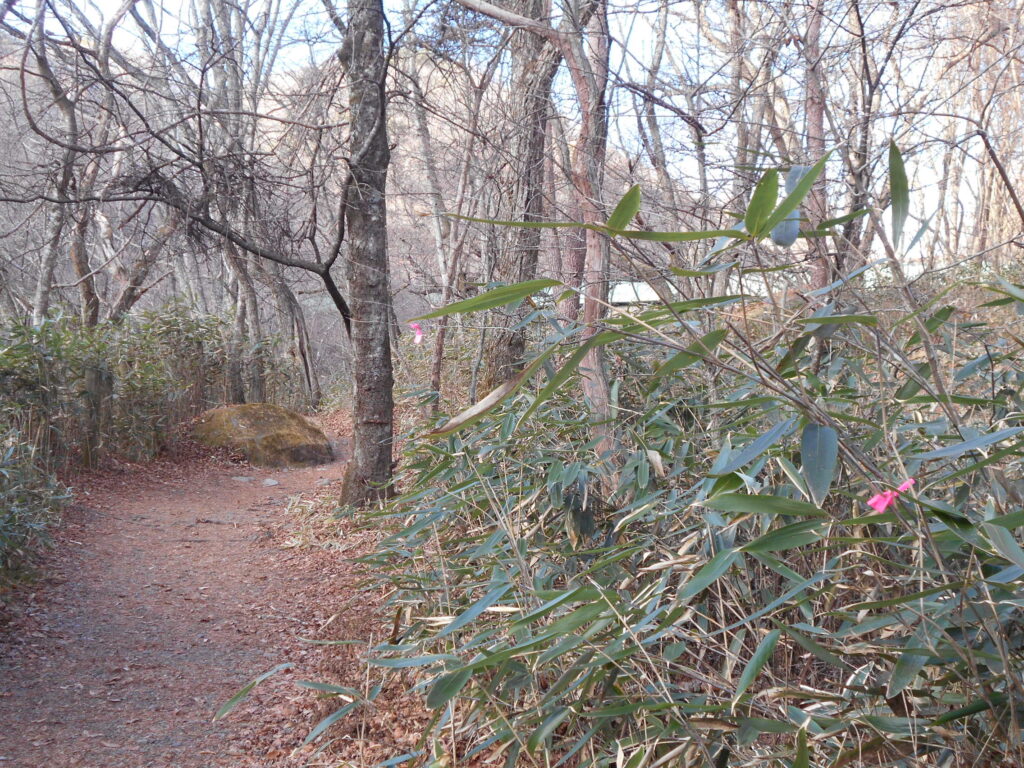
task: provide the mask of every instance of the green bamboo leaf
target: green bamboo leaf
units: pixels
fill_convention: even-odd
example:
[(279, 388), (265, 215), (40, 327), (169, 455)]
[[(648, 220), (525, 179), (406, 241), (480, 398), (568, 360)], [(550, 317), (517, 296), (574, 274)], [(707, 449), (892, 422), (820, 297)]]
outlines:
[(514, 378), (494, 390), (481, 400), (453, 417), (436, 429), (427, 434), (426, 437), (437, 437), (449, 435), (476, 422), (516, 392), (525, 382), (529, 381), (538, 369), (556, 349), (554, 345), (539, 356)]
[(820, 506), (829, 492), (837, 464), (838, 456), (838, 434), (832, 427), (809, 423), (803, 430), (801, 441), (801, 456), (802, 472), (814, 503)]
[(1008, 695), (1001, 693), (988, 694), (986, 698), (972, 703), (964, 707), (949, 711), (933, 720), (932, 725), (941, 725), (965, 717), (982, 712), (986, 711), (994, 707), (1000, 706), (1006, 703), (1008, 699)]
[(697, 341), (690, 345), (686, 349), (675, 354), (656, 369), (652, 376), (655, 381), (697, 362), (712, 352), (728, 335), (728, 329), (719, 329), (710, 332)]
[(935, 485), (944, 485), (949, 481), (972, 473), (986, 466), (993, 464), (1010, 455), (1019, 455), (1024, 447), (1022, 444), (1017, 444), (990, 454), (987, 458), (976, 462), (973, 462), (964, 467), (960, 468), (938, 478), (934, 482)]
[[(966, 582), (954, 582), (949, 584), (912, 593), (907, 595), (881, 600), (855, 603), (843, 606), (842, 611), (846, 613), (875, 610), (916, 602), (923, 603), (924, 598), (937, 594), (950, 593), (954, 595), (966, 586)], [(930, 601), (928, 605), (935, 605), (934, 601)]]
[(1005, 401), (956, 395), (943, 397), (927, 395), (916, 395), (901, 401), (907, 404), (922, 404), (945, 403), (976, 406), (988, 406), (1005, 404)]
[(724, 475), (729, 474), (744, 466), (758, 457), (774, 445), (783, 437), (791, 432), (797, 421), (795, 417), (777, 425), (747, 445), (735, 454), (724, 467), (720, 468), (716, 474)]
[(530, 736), (527, 742), (527, 751), (531, 753), (536, 752), (544, 743), (557, 726), (567, 718), (571, 712), (571, 709), (567, 707), (558, 707), (549, 714), (533, 732)]
[(609, 218), (606, 225), (609, 230), (617, 233), (623, 231), (629, 224), (640, 209), (641, 199), (641, 190), (639, 185), (633, 185), (622, 197)]
[(877, 326), (878, 320), (876, 316), (872, 315), (833, 315), (829, 316), (802, 318), (796, 321), (803, 324), (825, 325), (834, 324), (857, 324), (871, 326)]
[(639, 230), (625, 230), (618, 234), (629, 239), (657, 242), (685, 242), (718, 238), (741, 238), (745, 236), (743, 232), (733, 229), (718, 230), (683, 232), (655, 232)]
[(984, 522), (982, 528), (995, 549), (1002, 556), (1015, 565), (1024, 568), (1024, 551), (1017, 542), (1012, 532), (1008, 528)]
[(438, 709), (444, 706), (465, 687), (472, 675), (472, 668), (465, 667), (440, 676), (433, 685), (426, 698), (426, 705), (432, 709)]
[(1002, 289), (991, 287), (989, 288), (995, 292), (1002, 293), (1020, 302), (1024, 302), (1024, 287), (1018, 286), (1009, 282), (1002, 277), (998, 277), (997, 281)]
[(815, 520), (794, 523), (769, 532), (748, 543), (740, 548), (742, 552), (761, 553), (785, 550), (794, 548), (815, 542), (821, 539), (827, 524), (820, 520)]
[(868, 214), (868, 209), (861, 209), (836, 218), (830, 219), (823, 221), (818, 225), (820, 230), (826, 230), (832, 227), (841, 225), (847, 223)]
[(889, 171), (893, 241), (894, 247), (899, 248), (906, 220), (909, 214), (909, 186), (903, 159), (900, 151), (894, 141), (890, 141), (889, 152)]
[(639, 748), (633, 752), (631, 756), (625, 762), (622, 766), (622, 768), (641, 768), (645, 763), (651, 751), (647, 748)]
[(884, 263), (885, 259), (878, 259), (863, 265), (852, 271), (847, 275), (838, 279), (830, 284), (814, 290), (807, 293), (807, 296), (812, 297), (825, 295), (830, 292), (844, 285), (856, 277), (862, 274), (875, 266)]
[(728, 570), (731, 565), (740, 557), (738, 550), (728, 549), (719, 552), (698, 571), (692, 577), (683, 587), (678, 594), (678, 600), (682, 601), (703, 591)]
[(755, 680), (770, 659), (781, 635), (781, 630), (776, 629), (769, 632), (761, 642), (742, 673), (732, 702), (737, 702)]
[(931, 214), (922, 224), (906, 248), (907, 253), (911, 252), (920, 241), (930, 228), (931, 222), (937, 211)]
[(923, 379), (927, 381), (932, 375), (932, 371), (930, 363), (926, 362), (916, 363), (915, 370), (918, 376), (910, 378), (895, 394), (894, 397), (897, 401), (905, 401), (916, 395), (921, 390), (922, 385), (917, 378)]
[(792, 763), (792, 768), (810, 768), (810, 752), (808, 744), (808, 734), (806, 728), (801, 728), (797, 735), (797, 747), (796, 754)]
[(231, 712), (240, 702), (244, 700), (255, 687), (274, 675), (295, 666), (290, 663), (283, 663), (258, 676), (244, 686), (237, 692), (218, 710), (213, 719), (214, 722), (221, 719)]
[(492, 589), (461, 614), (437, 634), (436, 638), (444, 637), (460, 629), (470, 623), (482, 614), (488, 608), (497, 603), (510, 589), (509, 584), (503, 583)]
[(360, 701), (354, 701), (347, 704), (318, 723), (316, 727), (312, 730), (303, 742), (302, 747), (311, 743), (328, 729), (332, 725), (354, 710), (359, 705)]
[(444, 662), (459, 661), (459, 657), (448, 654), (430, 654), (421, 656), (409, 657), (385, 658), (371, 658), (367, 660), (370, 665), (391, 668), (406, 668), (422, 666), (426, 666), (438, 662)]
[(914, 455), (914, 459), (922, 460), (955, 457), (971, 451), (979, 450), (1012, 437), (1024, 431), (1024, 427), (1012, 427), (955, 444), (923, 453)]
[(517, 632), (563, 605), (567, 603), (580, 601), (593, 602), (601, 599), (601, 593), (595, 588), (588, 586), (581, 586), (568, 591), (558, 593), (538, 608), (514, 621), (509, 628), (511, 632)]
[(1024, 524), (1024, 511), (1018, 511), (1018, 512), (1006, 514), (986, 521), (989, 525), (994, 525), (1009, 529), (1014, 529)]
[(741, 729), (747, 729), (756, 733), (788, 734), (796, 732), (799, 728), (794, 724), (781, 721), (764, 718), (754, 717), (746, 717), (738, 719)]
[(831, 154), (830, 150), (812, 166), (800, 179), (794, 188), (770, 215), (763, 225), (763, 231), (769, 231), (789, 216), (789, 214), (798, 208), (805, 198), (822, 172)]
[(747, 514), (768, 514), (791, 515), (809, 517), (823, 517), (828, 515), (825, 511), (812, 504), (797, 500), (765, 495), (753, 495), (733, 493), (724, 493), (702, 502), (703, 506), (722, 511)]
[(517, 422), (517, 427), (525, 423), (533, 413), (557, 391), (575, 372), (584, 358), (594, 346), (598, 346), (605, 334), (600, 334), (592, 337), (586, 342), (575, 350), (574, 352), (537, 395), (529, 407), (519, 418)]
[(551, 279), (537, 279), (509, 285), (501, 286), (473, 297), (455, 303), (415, 318), (417, 320), (429, 319), (448, 315), (482, 311), (488, 309), (517, 302), (531, 295), (547, 289), (563, 285), (559, 281)]
[(791, 638), (799, 645), (807, 651), (819, 659), (839, 669), (846, 669), (847, 667), (843, 660), (812, 639), (801, 633), (791, 626), (783, 626), (776, 622), (776, 626), (780, 627)]
[(776, 205), (778, 195), (778, 170), (772, 169), (765, 173), (755, 189), (744, 218), (745, 229), (754, 237), (759, 237), (771, 228), (764, 227)]
[[(755, 621), (760, 618), (773, 612), (778, 608), (788, 603), (793, 598), (806, 592), (808, 588), (824, 581), (828, 578), (825, 572), (819, 572), (813, 576), (792, 587), (780, 596), (751, 613), (744, 616), (732, 624), (709, 634), (710, 637), (725, 633), (744, 625)], [(804, 597), (800, 602), (804, 602), (808, 597)]]
[(922, 631), (919, 631), (907, 639), (904, 648), (893, 669), (886, 691), (886, 698), (891, 698), (897, 695), (910, 685), (924, 667), (931, 655), (928, 651), (923, 649)]
[(711, 276), (738, 265), (739, 262), (734, 261), (720, 263), (700, 269), (685, 269), (678, 267), (670, 266), (669, 271), (678, 276), (685, 277), (702, 277)]

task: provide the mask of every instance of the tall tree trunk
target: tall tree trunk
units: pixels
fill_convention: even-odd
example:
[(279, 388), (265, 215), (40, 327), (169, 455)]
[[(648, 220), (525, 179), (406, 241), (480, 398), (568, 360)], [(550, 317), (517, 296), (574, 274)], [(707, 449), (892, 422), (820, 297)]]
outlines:
[[(46, 247), (36, 281), (33, 299), (32, 320), (33, 324), (38, 325), (43, 322), (49, 311), (54, 272), (60, 253), (60, 246), (67, 217), (67, 206), (61, 202), (53, 206), (46, 241)], [(58, 188), (58, 194), (63, 195), (64, 191)]]
[(260, 357), (262, 346), (262, 320), (254, 281), (248, 267), (246, 254), (240, 253), (233, 243), (226, 240), (224, 244), (226, 260), (237, 282), (239, 293), (239, 306), (241, 310), (236, 316), (236, 335), (239, 344), (240, 362), (245, 373), (245, 399), (249, 402), (263, 402), (266, 398), (263, 363)]
[(70, 260), (77, 282), (81, 302), (80, 316), (84, 326), (89, 327), (95, 327), (99, 320), (100, 306), (91, 265), (88, 257), (87, 240), (89, 225), (92, 212), (91, 206), (82, 206), (79, 212), (80, 217), (75, 226), (70, 251)]
[[(479, 0), (457, 0), (462, 4), (511, 25), (532, 31), (556, 46), (567, 65), (580, 111), (580, 128), (572, 158), (572, 172), (575, 195), (583, 223), (598, 224), (605, 220), (603, 193), (608, 128), (607, 95), (610, 34), (608, 29), (606, 0), (594, 0), (583, 8), (580, 16), (564, 19), (558, 31), (536, 18), (531, 18)], [(609, 381), (605, 369), (602, 346), (591, 348), (581, 363), (584, 393), (592, 412), (594, 443), (600, 459), (608, 470), (602, 474), (602, 490), (606, 496), (617, 487), (618, 451), (612, 417)], [(586, 233), (583, 300), (583, 314), (587, 338), (596, 333), (599, 320), (604, 316), (608, 286), (609, 262), (609, 243), (604, 235), (588, 229)]]
[(393, 378), (389, 325), (392, 315), (387, 252), (385, 190), (390, 154), (387, 136), (385, 94), (386, 60), (384, 46), (384, 13), (381, 0), (348, 0), (348, 31), (342, 54), (347, 71), (350, 114), (350, 153), (346, 216), (348, 247), (347, 276), (352, 299), (355, 396), (353, 450), (342, 493), (343, 504), (358, 504), (385, 497), (391, 492), (393, 429)]
[(256, 261), (254, 265), (263, 280), (272, 289), (278, 314), (280, 328), (282, 335), (290, 335), (291, 353), (302, 373), (309, 401), (309, 408), (317, 409), (322, 402), (322, 390), (313, 357), (311, 341), (303, 308), (286, 280), (279, 264)]
[[(607, 7), (604, 0), (597, 0), (577, 54), (570, 67), (582, 114), (579, 140), (573, 158), (573, 177), (584, 223), (599, 223), (604, 220), (603, 193), (608, 126), (607, 113), (607, 90), (610, 35), (607, 24)], [(591, 347), (582, 361), (583, 390), (591, 408), (595, 446), (601, 461), (606, 462), (608, 471), (602, 474), (602, 491), (607, 498), (617, 485), (618, 452), (612, 414), (610, 390), (602, 345)], [(602, 233), (589, 229), (585, 233), (586, 248), (583, 297), (583, 322), (586, 327), (584, 339), (594, 336), (606, 311), (609, 271), (609, 240)]]
[(229, 403), (245, 403), (244, 368), (244, 346), (247, 304), (242, 291), (235, 280), (236, 289), (235, 294), (235, 314), (228, 345), (226, 367), (226, 381), (227, 389), (226, 398)]
[[(825, 130), (824, 126), (825, 104), (822, 74), (820, 41), (822, 18), (822, 0), (811, 0), (804, 50), (806, 61), (806, 149), (808, 162), (815, 162), (825, 154)], [(828, 285), (833, 279), (831, 261), (828, 254), (827, 239), (819, 238), (810, 241), (810, 247), (814, 257), (812, 268), (812, 287), (818, 289)], [(817, 228), (818, 224), (827, 218), (827, 204), (824, 187), (825, 181), (823, 173), (809, 193), (807, 206), (811, 229)]]
[[(561, 233), (557, 230), (552, 230), (562, 239), (560, 280), (574, 291), (568, 291), (558, 306), (558, 315), (565, 321), (573, 322), (579, 319), (580, 301), (577, 291), (582, 289), (586, 252), (585, 230), (574, 228)], [(561, 116), (555, 113), (550, 120), (552, 128), (552, 153), (557, 149), (560, 156), (559, 166), (569, 172), (572, 166), (567, 138)], [(574, 196), (568, 215), (560, 214), (554, 218), (567, 218), (574, 221), (581, 221), (582, 215), (578, 201)], [(558, 202), (552, 193), (552, 204)]]
[(444, 215), (445, 211), (436, 159), (433, 150), (432, 139), (429, 128), (425, 103), (426, 99), (421, 86), (415, 75), (409, 76), (413, 94), (412, 100), (416, 129), (420, 144), (421, 156), (428, 191), (427, 196), (430, 203), (431, 214), (430, 223), (435, 245), (435, 253), (437, 260), (437, 278), (443, 283), (447, 279), (449, 258), (447, 250), (451, 225), (449, 221)]
[[(551, 87), (561, 59), (558, 49), (543, 38), (524, 29), (514, 33), (513, 78), (511, 93), (521, 99), (521, 107), (512, 117), (511, 125), (515, 132), (512, 156), (521, 162), (512, 165), (513, 183), (517, 188), (515, 218), (527, 222), (539, 222), (543, 215), (545, 156)], [(526, 349), (526, 330), (521, 323), (527, 311), (525, 304), (515, 311), (495, 311), (492, 331), (487, 348), (483, 384), (485, 390), (492, 390), (509, 380), (522, 368)], [(541, 245), (541, 229), (517, 228), (512, 234), (512, 247), (496, 264), (496, 279), (512, 283), (533, 279), (536, 275)], [(544, 0), (527, 0), (521, 4), (523, 13), (531, 18), (541, 18), (544, 13)]]

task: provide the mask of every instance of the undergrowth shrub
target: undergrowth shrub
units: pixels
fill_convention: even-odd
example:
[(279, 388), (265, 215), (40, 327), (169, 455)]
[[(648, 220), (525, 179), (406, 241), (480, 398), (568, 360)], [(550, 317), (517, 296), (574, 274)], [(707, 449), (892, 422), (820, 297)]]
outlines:
[[(374, 650), (378, 667), (420, 669), (427, 703), (436, 713), (433, 736), (466, 761), (481, 753), (515, 765), (813, 764), (878, 766), (902, 759), (947, 765), (1020, 764), (1019, 712), (1024, 703), (1024, 553), (1016, 538), (1024, 524), (1022, 354), (999, 307), (975, 308), (994, 323), (961, 322), (952, 308), (937, 302), (902, 315), (853, 314), (831, 303), (809, 317), (793, 316), (752, 344), (724, 326), (703, 336), (708, 355), (682, 354), (694, 332), (679, 320), (701, 315), (699, 328), (714, 328), (724, 315), (685, 308), (645, 312), (629, 335), (654, 327), (677, 344), (667, 354), (628, 340), (613, 343), (619, 461), (595, 454), (578, 388), (580, 372), (551, 371), (534, 392), (522, 393), (454, 435), (430, 435), (413, 442), (406, 460), (408, 492), (383, 513), (402, 524), (371, 562), (389, 579), (398, 620), (393, 638)], [(911, 476), (917, 484), (881, 513), (864, 505), (868, 497)], [(1024, 307), (1023, 289), (1002, 282), (995, 304)]]
[[(540, 309), (531, 317), (548, 335), (507, 396), (470, 409), (408, 443), (406, 493), (380, 513), (397, 527), (370, 561), (390, 589), (395, 618), (390, 641), (375, 647), (371, 663), (386, 670), (414, 669), (434, 719), (417, 753), (394, 757), (389, 766), (423, 758), (439, 766), (501, 761), (507, 766), (716, 766), (1020, 765), (1024, 760), (1020, 713), (1024, 707), (1024, 526), (1022, 345), (1013, 327), (1024, 306), (1024, 287), (998, 278), (979, 302), (977, 287), (951, 281), (922, 302), (908, 286), (897, 255), (887, 257), (893, 281), (864, 284), (869, 262), (793, 306), (755, 297), (778, 295), (773, 275), (796, 264), (761, 268), (761, 257), (728, 261), (732, 248), (753, 248), (794, 211), (827, 161), (825, 157), (778, 203), (778, 172), (768, 170), (753, 194), (740, 231), (697, 233), (624, 232), (640, 206), (638, 188), (627, 193), (602, 228), (607, 236), (655, 240), (717, 238), (703, 269), (672, 271), (682, 299), (612, 314), (594, 327), (566, 326)], [(600, 429), (579, 397), (586, 351), (603, 348), (613, 373), (611, 421)], [(902, 159), (894, 144), (889, 150), (893, 243), (899, 247), (910, 204)], [(434, 313), (468, 312), (521, 300), (554, 282), (538, 280), (493, 290)], [(615, 448), (598, 454), (611, 431)]]
[(68, 499), (68, 490), (60, 485), (52, 473), (41, 466), (35, 453), (18, 432), (8, 432), (0, 437), (0, 593), (23, 573), (34, 552), (48, 543), (47, 529)]
[[(150, 458), (164, 450), (177, 427), (209, 407), (222, 403), (228, 390), (225, 322), (215, 317), (195, 318), (182, 308), (173, 307), (127, 319), (122, 323), (85, 328), (72, 318), (49, 319), (38, 326), (17, 325), (0, 330), (0, 420), (21, 433), (48, 467), (58, 470), (74, 464), (93, 465), (105, 455), (116, 455), (135, 460)], [(279, 371), (273, 355), (262, 349), (252, 353), (261, 356), (267, 396), (278, 401), (291, 401), (296, 380)]]

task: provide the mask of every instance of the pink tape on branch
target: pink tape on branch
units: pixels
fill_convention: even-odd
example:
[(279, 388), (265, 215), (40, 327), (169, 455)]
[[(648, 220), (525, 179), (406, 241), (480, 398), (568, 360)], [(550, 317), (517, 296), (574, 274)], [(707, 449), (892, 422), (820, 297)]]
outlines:
[(414, 332), (414, 338), (413, 340), (415, 344), (419, 344), (422, 342), (424, 335), (423, 331), (419, 323), (414, 322), (410, 322), (409, 325), (410, 329)]
[(898, 490), (888, 490), (874, 496), (868, 500), (867, 505), (879, 512), (884, 512), (898, 497), (900, 493), (909, 490), (915, 483), (914, 478), (909, 478), (898, 486)]
[(889, 490), (874, 496), (866, 503), (878, 512), (883, 512), (895, 499), (898, 495), (897, 492)]

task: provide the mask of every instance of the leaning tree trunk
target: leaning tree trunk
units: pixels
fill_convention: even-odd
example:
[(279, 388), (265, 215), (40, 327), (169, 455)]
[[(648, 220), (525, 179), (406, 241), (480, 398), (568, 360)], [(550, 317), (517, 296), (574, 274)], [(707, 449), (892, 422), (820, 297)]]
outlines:
[(385, 88), (384, 14), (381, 0), (348, 0), (349, 26), (342, 54), (347, 71), (350, 107), (350, 173), (347, 183), (346, 227), (349, 246), (347, 272), (351, 300), (355, 390), (353, 450), (342, 493), (342, 503), (359, 504), (388, 496), (391, 487), (393, 426), (393, 379), (389, 327), (392, 312), (388, 275), (385, 194), (386, 178), (390, 158), (385, 119)]

